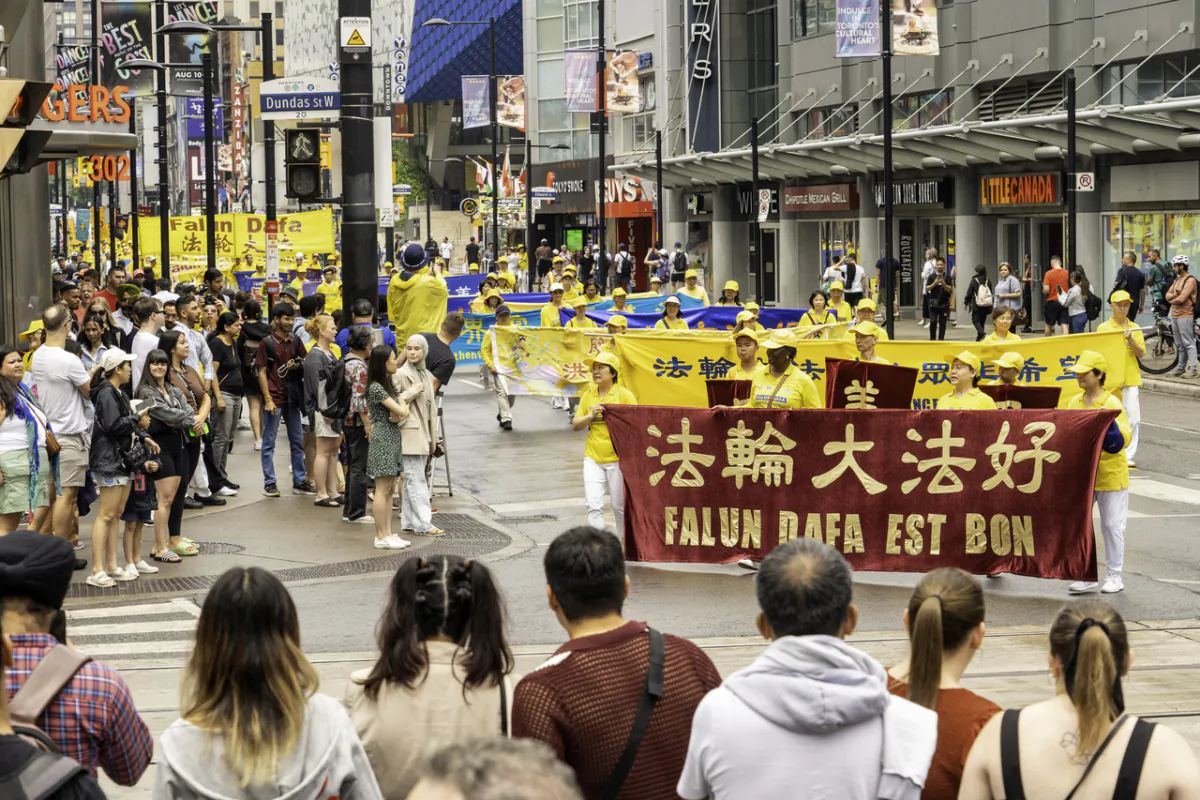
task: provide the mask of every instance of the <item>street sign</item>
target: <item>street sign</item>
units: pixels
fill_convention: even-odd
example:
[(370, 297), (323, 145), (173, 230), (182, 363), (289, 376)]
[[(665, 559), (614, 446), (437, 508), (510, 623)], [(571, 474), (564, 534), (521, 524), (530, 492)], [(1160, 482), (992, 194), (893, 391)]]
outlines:
[(386, 228), (390, 228), (394, 227), (395, 223), (394, 207), (389, 203), (378, 208), (379, 215), (378, 223), (379, 227)]
[(1083, 172), (1081, 173), (1076, 173), (1076, 192), (1095, 192), (1095, 172)]
[(768, 189), (760, 189), (758, 200), (758, 222), (765, 222), (769, 218), (772, 202), (772, 190)]
[(260, 109), (262, 119), (273, 120), (335, 119), (340, 116), (340, 95), (337, 82), (326, 78), (282, 78), (262, 83), (260, 87)]
[(412, 186), (408, 184), (395, 184), (393, 187), (393, 196), (410, 196), (412, 193)]
[(350, 53), (369, 52), (371, 43), (371, 17), (342, 17), (340, 21), (340, 41), (342, 50)]
[(472, 217), (478, 212), (478, 202), (473, 198), (464, 198), (460, 204), (460, 210), (465, 216)]
[(552, 201), (556, 198), (556, 189), (551, 186), (547, 187), (531, 187), (531, 198)]
[(268, 219), (265, 223), (264, 229), (266, 237), (265, 267), (267, 276), (265, 283), (267, 294), (278, 294), (280, 287), (279, 258), (279, 244), (278, 221)]

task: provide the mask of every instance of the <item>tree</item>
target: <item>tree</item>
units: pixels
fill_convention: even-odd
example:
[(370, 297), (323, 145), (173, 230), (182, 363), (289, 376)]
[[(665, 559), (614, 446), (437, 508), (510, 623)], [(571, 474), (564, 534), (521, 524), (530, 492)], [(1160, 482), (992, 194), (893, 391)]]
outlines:
[(424, 204), (426, 195), (426, 177), (424, 167), (424, 160), (420, 154), (414, 153), (411, 144), (407, 141), (393, 139), (393, 160), (396, 184), (409, 184), (412, 188), (412, 194), (406, 198), (406, 203)]

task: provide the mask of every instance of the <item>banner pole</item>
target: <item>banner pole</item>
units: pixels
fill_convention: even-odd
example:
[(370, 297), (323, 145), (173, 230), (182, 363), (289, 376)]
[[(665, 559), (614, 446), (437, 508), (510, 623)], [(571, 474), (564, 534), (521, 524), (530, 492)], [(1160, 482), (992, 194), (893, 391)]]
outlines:
[(893, 301), (894, 271), (892, 267), (894, 210), (893, 205), (893, 144), (892, 55), (891, 38), (892, 32), (890, 0), (880, 0), (881, 26), (880, 30), (883, 92), (883, 114), (882, 121), (884, 141), (883, 146), (884, 222), (884, 271), (882, 283), (886, 306), (885, 319), (885, 328), (889, 338), (895, 339), (895, 309)]

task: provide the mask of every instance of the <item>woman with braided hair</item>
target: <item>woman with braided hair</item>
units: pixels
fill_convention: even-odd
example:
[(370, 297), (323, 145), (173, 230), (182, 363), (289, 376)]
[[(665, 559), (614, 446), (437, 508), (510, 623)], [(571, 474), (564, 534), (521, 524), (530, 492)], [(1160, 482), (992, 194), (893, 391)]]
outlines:
[(403, 800), (421, 776), (421, 770), (428, 757), (447, 745), (499, 734), (508, 736), (512, 689), (507, 677), (513, 669), (513, 659), (504, 637), (504, 601), (491, 573), (482, 563), (455, 556), (441, 555), (405, 560), (391, 582), (387, 605), (378, 626), (377, 640), (381, 656), (373, 668), (353, 673), (344, 698), (386, 800)]

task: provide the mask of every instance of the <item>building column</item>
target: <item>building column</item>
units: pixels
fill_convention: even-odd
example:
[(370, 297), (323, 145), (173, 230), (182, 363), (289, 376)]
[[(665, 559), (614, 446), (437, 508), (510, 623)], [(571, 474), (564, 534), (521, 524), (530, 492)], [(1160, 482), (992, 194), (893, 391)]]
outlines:
[(803, 223), (798, 220), (783, 218), (779, 224), (779, 238), (777, 262), (778, 278), (778, 306), (786, 308), (799, 308), (804, 283), (810, 276), (804, 274), (808, 269), (807, 265), (811, 263), (805, 256), (808, 252), (800, 241), (801, 235), (800, 229)]
[(681, 242), (686, 248), (687, 240), (687, 223), (686, 192), (681, 189), (660, 189), (664, 204), (662, 242), (664, 248), (671, 251), (675, 242)]
[[(859, 196), (859, 230), (856, 245), (857, 262), (869, 271), (883, 255), (883, 243), (881, 237), (880, 213), (875, 203), (874, 190), (874, 182), (870, 176), (860, 176), (856, 182)], [(896, 243), (893, 239), (893, 257), (898, 257)]]
[[(984, 262), (983, 235), (983, 224), (979, 215), (977, 179), (973, 169), (958, 170), (955, 176), (955, 250), (957, 282), (964, 290), (974, 272), (975, 266)], [(994, 283), (999, 277), (989, 266), (989, 276)]]
[[(737, 199), (736, 187), (732, 185), (719, 185), (713, 189), (714, 204), (712, 228), (712, 242), (711, 287), (715, 290), (723, 285), (727, 280), (735, 279), (733, 265), (739, 261), (745, 261), (748, 255), (744, 248), (738, 249), (738, 224), (735, 219), (736, 215)], [(750, 227), (742, 223), (743, 228)]]

